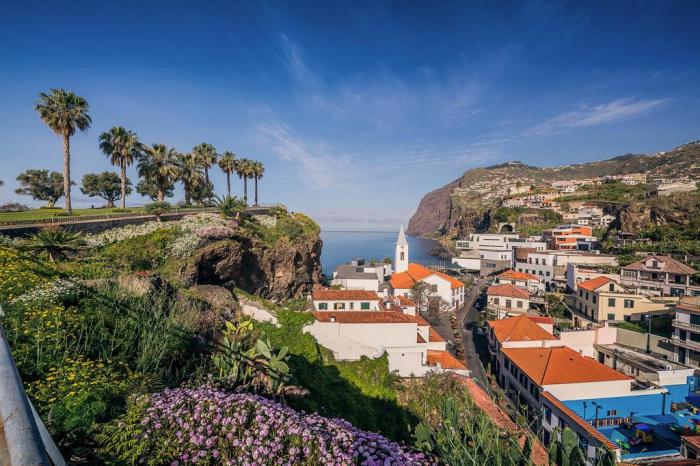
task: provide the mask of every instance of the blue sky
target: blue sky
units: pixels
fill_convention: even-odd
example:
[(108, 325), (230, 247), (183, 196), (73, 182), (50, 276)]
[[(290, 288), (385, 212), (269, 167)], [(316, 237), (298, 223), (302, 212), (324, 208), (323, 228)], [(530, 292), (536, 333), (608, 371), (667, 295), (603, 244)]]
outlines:
[[(16, 174), (28, 168), (61, 169), (61, 144), (31, 108), (39, 92), (56, 86), (71, 89), (90, 100), (93, 128), (72, 138), (73, 177), (78, 183), (84, 173), (112, 169), (96, 143), (100, 133), (117, 124), (135, 130), (145, 143), (163, 142), (184, 152), (203, 141), (265, 163), (267, 172), (261, 183), (261, 202), (283, 202), (293, 210), (308, 212), (326, 229), (394, 229), (409, 219), (423, 194), (458, 177), (466, 169), (516, 159), (543, 166), (595, 160), (630, 152), (657, 152), (700, 138), (700, 2), (559, 2), (404, 2), (313, 2), (296, 0), (284, 2), (85, 2), (43, 3), (27, 1), (4, 5), (0, 23), (0, 162), (0, 202), (31, 199), (14, 194)], [(74, 190), (75, 203), (81, 206), (100, 203)], [(215, 169), (214, 181), (221, 193), (225, 188), (224, 176)], [(128, 201), (133, 204), (145, 202), (134, 194)]]

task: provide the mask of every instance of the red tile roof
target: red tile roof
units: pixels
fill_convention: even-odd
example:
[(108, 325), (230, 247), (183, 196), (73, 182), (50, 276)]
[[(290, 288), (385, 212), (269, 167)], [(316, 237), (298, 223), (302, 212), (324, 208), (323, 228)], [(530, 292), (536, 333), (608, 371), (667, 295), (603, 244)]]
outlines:
[(600, 276), (602, 277), (598, 277), (591, 279), (587, 280), (576, 285), (580, 288), (593, 292), (602, 286), (607, 284), (613, 280), (607, 277)]
[[(630, 270), (635, 270), (654, 271), (667, 272), (681, 274), (692, 274), (696, 273), (696, 270), (677, 260), (669, 256), (655, 255), (649, 255), (643, 259), (623, 267), (621, 269)], [(650, 259), (656, 260), (660, 263), (664, 263), (664, 268), (655, 269), (647, 268), (645, 264)]]
[(567, 416), (570, 420), (578, 425), (591, 435), (594, 438), (611, 450), (614, 451), (620, 447), (612, 443), (609, 439), (590, 424), (584, 420), (550, 393), (546, 391), (541, 394), (549, 403), (558, 409)]
[(512, 297), (515, 298), (528, 299), (529, 295), (528, 291), (516, 287), (511, 284), (502, 284), (500, 285), (496, 285), (489, 287), (487, 291), (487, 295), (494, 296)]
[(445, 339), (439, 335), (439, 334), (433, 327), (429, 327), (429, 341), (432, 342), (445, 342)]
[(446, 369), (467, 370), (467, 366), (463, 363), (456, 359), (452, 354), (446, 351), (427, 350), (427, 365), (432, 366), (436, 366), (439, 362), (441, 369)]
[(552, 317), (538, 316), (527, 316), (529, 319), (537, 323), (546, 324), (554, 324), (554, 320)]
[(437, 276), (449, 282), (452, 289), (464, 287), (464, 283), (461, 282), (450, 276), (415, 263), (409, 263), (407, 271), (392, 274), (390, 281), (393, 288), (396, 289), (410, 289), (415, 283), (433, 275)]
[(397, 296), (400, 305), (411, 307), (415, 307), (416, 303), (411, 299), (403, 296)]
[(359, 290), (313, 290), (312, 296), (313, 300), (338, 301), (363, 300), (378, 301), (380, 298), (375, 292)]
[(414, 319), (410, 316), (398, 312), (388, 311), (317, 311), (312, 313), (318, 322), (331, 322), (333, 317), (335, 322), (346, 324), (367, 324), (365, 323), (380, 324), (416, 323)]
[(505, 280), (522, 280), (526, 281), (529, 280), (533, 280), (539, 282), (539, 278), (534, 275), (528, 273), (522, 272), (517, 271), (512, 269), (510, 269), (496, 276), (497, 278)]
[[(528, 341), (557, 340), (556, 337), (542, 328), (535, 319), (547, 319), (551, 321), (551, 318), (537, 318), (524, 315), (513, 317), (500, 320), (488, 321), (488, 325), (492, 328), (495, 336), (501, 343), (508, 341)], [(543, 323), (553, 323), (551, 322), (540, 322)]]
[(584, 357), (577, 352), (567, 347), (549, 348), (504, 348), (503, 353), (532, 380), (540, 386), (559, 384), (566, 384), (611, 381), (631, 381), (631, 378), (619, 372), (588, 357)]

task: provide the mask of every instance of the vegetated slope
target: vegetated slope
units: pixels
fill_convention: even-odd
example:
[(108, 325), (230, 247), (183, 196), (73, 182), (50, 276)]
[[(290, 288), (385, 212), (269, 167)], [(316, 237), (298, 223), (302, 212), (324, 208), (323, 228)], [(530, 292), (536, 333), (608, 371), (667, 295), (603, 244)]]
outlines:
[(519, 161), (509, 162), (488, 167), (467, 170), (461, 177), (442, 187), (425, 195), (411, 219), (407, 230), (407, 234), (425, 236), (441, 236), (451, 232), (463, 232), (487, 229), (491, 220), (485, 214), (492, 208), (498, 205), (502, 196), (495, 193), (504, 186), (520, 184), (545, 185), (554, 181), (636, 173), (645, 173), (649, 176), (668, 177), (685, 176), (700, 177), (700, 140), (677, 147), (673, 150), (652, 155), (638, 154), (628, 154), (601, 161), (557, 167), (544, 168), (527, 165)]

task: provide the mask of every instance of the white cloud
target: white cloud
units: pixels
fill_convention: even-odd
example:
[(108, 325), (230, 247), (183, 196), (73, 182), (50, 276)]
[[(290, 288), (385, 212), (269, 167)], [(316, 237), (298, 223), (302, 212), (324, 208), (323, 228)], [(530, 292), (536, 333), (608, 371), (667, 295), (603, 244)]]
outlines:
[(275, 121), (268, 121), (257, 126), (255, 134), (256, 141), (260, 144), (271, 149), (273, 153), (283, 160), (291, 162), (296, 166), (297, 173), (304, 183), (314, 190), (332, 188), (338, 178), (337, 174), (342, 173), (346, 182), (352, 175), (352, 171), (345, 156), (336, 152), (324, 143), (304, 140), (292, 134), (289, 127)]
[(583, 105), (576, 110), (563, 113), (530, 128), (523, 133), (527, 136), (537, 136), (558, 134), (573, 128), (595, 126), (644, 114), (654, 110), (666, 104), (669, 99), (645, 99), (639, 100), (632, 98), (622, 98), (601, 105), (593, 106)]

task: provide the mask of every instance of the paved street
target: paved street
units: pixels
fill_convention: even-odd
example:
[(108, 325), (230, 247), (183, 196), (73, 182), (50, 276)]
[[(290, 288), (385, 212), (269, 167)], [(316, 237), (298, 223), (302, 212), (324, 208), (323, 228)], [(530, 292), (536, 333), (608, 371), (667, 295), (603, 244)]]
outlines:
[(461, 325), (459, 326), (462, 333), (462, 338), (466, 362), (472, 372), (472, 376), (484, 387), (488, 389), (489, 385), (484, 367), (475, 343), (475, 339), (482, 350), (488, 351), (484, 341), (485, 335), (476, 334), (477, 323), (479, 316), (479, 310), (474, 305), (483, 307), (483, 303), (478, 302), (481, 298), (481, 291), (492, 282), (492, 278), (478, 278), (467, 292), (465, 299), (465, 304), (457, 313), (457, 318)]

